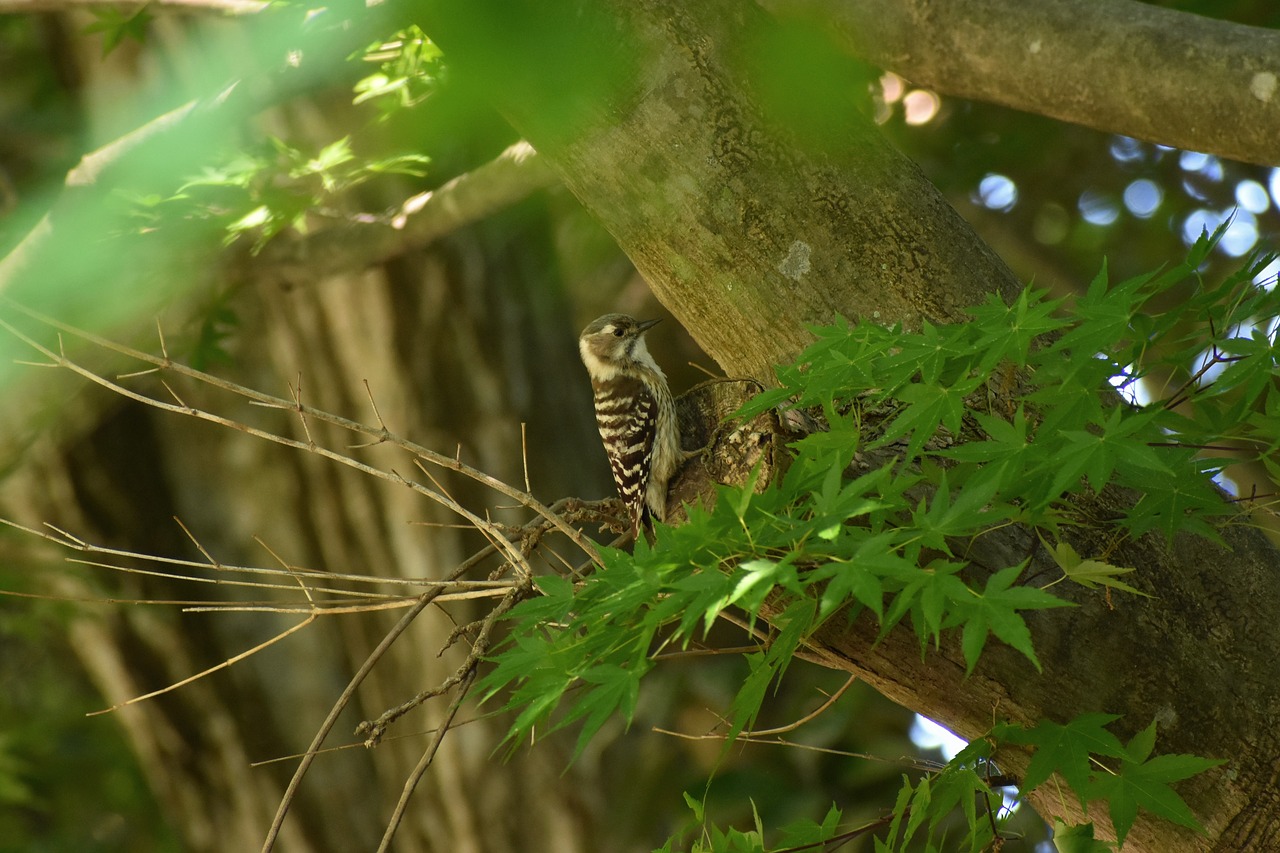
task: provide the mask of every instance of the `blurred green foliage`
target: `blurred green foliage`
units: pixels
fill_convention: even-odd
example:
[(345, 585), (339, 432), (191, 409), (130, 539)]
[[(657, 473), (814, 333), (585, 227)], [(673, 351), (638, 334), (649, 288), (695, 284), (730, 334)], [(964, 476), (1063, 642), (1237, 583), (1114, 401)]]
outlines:
[[(5, 853), (102, 853), (127, 850), (142, 853), (175, 853), (183, 848), (155, 802), (117, 721), (110, 716), (87, 719), (84, 714), (101, 709), (104, 703), (77, 665), (68, 644), (67, 626), (72, 616), (67, 605), (27, 601), (18, 606), (10, 599), (0, 603), (0, 732), (0, 852)], [(0, 582), (6, 590), (29, 587), (20, 573), (0, 567)]]

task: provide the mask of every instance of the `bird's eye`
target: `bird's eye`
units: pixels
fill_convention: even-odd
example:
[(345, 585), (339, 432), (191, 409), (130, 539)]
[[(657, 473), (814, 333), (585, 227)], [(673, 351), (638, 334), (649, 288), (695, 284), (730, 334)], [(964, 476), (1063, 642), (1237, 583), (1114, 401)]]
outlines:
[(624, 332), (622, 328), (615, 327), (613, 331), (613, 336), (620, 338), (624, 336)]

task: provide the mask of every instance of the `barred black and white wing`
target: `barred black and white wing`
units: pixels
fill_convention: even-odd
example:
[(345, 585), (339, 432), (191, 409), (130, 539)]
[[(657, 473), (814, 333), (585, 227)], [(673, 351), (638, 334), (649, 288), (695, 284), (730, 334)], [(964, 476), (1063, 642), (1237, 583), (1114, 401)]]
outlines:
[(619, 494), (631, 517), (633, 532), (638, 533), (647, 514), (653, 514), (646, 501), (652, 467), (659, 412), (658, 402), (646, 384), (638, 378), (619, 375), (601, 382), (593, 382), (595, 411), (599, 430)]

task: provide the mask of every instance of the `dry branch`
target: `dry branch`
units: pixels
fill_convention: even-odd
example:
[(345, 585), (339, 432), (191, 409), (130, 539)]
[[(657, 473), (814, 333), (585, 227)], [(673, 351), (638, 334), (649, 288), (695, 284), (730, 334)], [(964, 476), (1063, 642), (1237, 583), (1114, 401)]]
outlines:
[[(194, 369), (165, 357), (157, 357), (32, 312), (10, 301), (9, 307), (48, 326), (103, 348), (152, 365), (160, 370), (191, 379), (247, 399), (255, 404), (279, 410), (296, 412), (301, 419), (311, 418), (371, 438), (376, 443), (399, 447), (423, 462), (464, 475), (523, 505), (551, 523), (586, 554), (595, 559), (595, 547), (583, 534), (530, 495), (455, 458), (438, 453), (394, 434), (384, 424), (375, 427), (305, 405), (298, 400), (285, 400)], [(64, 368), (119, 395), (158, 409), (214, 423), (286, 446), (312, 452), (375, 477), (404, 485), (434, 500), (483, 530), (490, 525), (441, 492), (406, 479), (396, 472), (379, 469), (309, 441), (302, 441), (257, 428), (180, 403), (169, 403), (130, 389), (97, 373), (41, 344), (6, 321), (0, 319), (0, 326), (48, 359), (48, 366)], [(522, 559), (516, 550), (508, 549), (508, 556), (518, 562)]]

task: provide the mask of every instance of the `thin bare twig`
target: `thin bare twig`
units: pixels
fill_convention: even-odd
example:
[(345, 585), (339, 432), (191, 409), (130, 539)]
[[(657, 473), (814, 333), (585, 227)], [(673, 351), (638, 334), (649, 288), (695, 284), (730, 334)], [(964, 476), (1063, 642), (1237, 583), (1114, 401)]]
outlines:
[(531, 493), (528, 465), (528, 459), (526, 439), (526, 430), (527, 424), (521, 421), (521, 456), (523, 468), (525, 491)]
[[(158, 357), (65, 324), (6, 299), (4, 304), (59, 331), (74, 335), (95, 345), (240, 396), (267, 407), (295, 411), (322, 422), (385, 441), (406, 451), (426, 462), (464, 475), (517, 502), (548, 520), (597, 564), (599, 560), (594, 544), (579, 531), (530, 495), (453, 457), (443, 455), (389, 432), (385, 427), (377, 428), (295, 402), (290, 402), (185, 366), (166, 357)], [(0, 326), (57, 364), (117, 393), (151, 406), (219, 424), (298, 449), (313, 450), (306, 444), (187, 406), (168, 404), (126, 388), (105, 378), (40, 344), (5, 321), (0, 320)], [(321, 447), (316, 447), (313, 452), (384, 479), (403, 482), (435, 500), (436, 495), (428, 490)]]
[(306, 619), (266, 641), (255, 646), (216, 665), (165, 687), (97, 711), (88, 712), (85, 716), (94, 716), (109, 713), (130, 705), (164, 694), (245, 659), (306, 627), (315, 620), (317, 614), (311, 613)]
[(711, 656), (734, 655), (741, 655), (759, 652), (761, 648), (757, 645), (748, 645), (733, 647), (685, 649), (672, 652), (665, 652), (651, 656), (651, 660), (677, 660)]
[(378, 848), (378, 853), (386, 853), (390, 848), (390, 844), (402, 820), (412, 794), (421, 778), (434, 760), (445, 735), (451, 726), (452, 721), (476, 677), (476, 670), (472, 669), (465, 678), (430, 744), (406, 780), (400, 797), (385, 830), (384, 835)]
[[(359, 686), (390, 647), (403, 633), (416, 618), (440, 593), (436, 590), (429, 590), (421, 595), (416, 602), (387, 633), (379, 644), (369, 655), (330, 709), (329, 713), (316, 732), (307, 750), (303, 755), (281, 799), (262, 848), (262, 853), (271, 853), (289, 808), (305, 775), (342, 712), (346, 707)], [(454, 571), (455, 576), (462, 573), (458, 570)]]
[[(784, 726), (768, 729), (741, 732), (734, 739), (742, 741), (755, 741), (765, 737), (770, 737), (791, 732), (810, 722), (828, 710), (857, 680), (856, 674), (850, 676), (842, 686), (814, 711)], [(728, 735), (719, 733), (709, 733), (701, 735), (692, 735), (654, 727), (652, 731), (688, 740), (728, 739)]]
[[(441, 587), (444, 592), (466, 591), (474, 589), (505, 588), (510, 584), (505, 581), (472, 581), (377, 577), (359, 574), (329, 572), (293, 566), (290, 572), (260, 567), (221, 564), (214, 567), (202, 562), (147, 554), (91, 544), (52, 525), (47, 525), (59, 535), (55, 535), (33, 529), (1, 517), (0, 523), (68, 549), (176, 566), (216, 570), (221, 572), (266, 575), (280, 577), (298, 574), (317, 580), (386, 584), (419, 587)], [(208, 579), (190, 575), (174, 574), (177, 578), (204, 583), (228, 583), (219, 579)], [(80, 560), (74, 560), (88, 565), (124, 571), (137, 571), (109, 564)], [(359, 595), (355, 592), (342, 591), (346, 594)], [(486, 551), (483, 556), (489, 556), (492, 552)]]
[[(255, 768), (300, 759), (305, 753), (281, 755), (270, 758), (249, 762), (248, 767)], [(354, 741), (318, 750), (318, 754), (325, 754), (367, 748), (362, 741)], [(438, 731), (438, 726), (427, 729), (387, 736), (383, 741), (390, 742), (425, 735), (432, 735)], [(492, 718), (502, 711), (492, 711), (487, 713), (477, 715), (461, 721), (451, 723), (450, 728), (456, 729), (462, 726)]]
[[(319, 445), (310, 440), (304, 442), (217, 415), (202, 409), (166, 403), (120, 385), (45, 347), (24, 334), (5, 321), (0, 319), (0, 326), (61, 366), (122, 396), (153, 407), (211, 422), (286, 446), (310, 452), (375, 477), (404, 485), (472, 521), (483, 531), (486, 523), (445, 494), (435, 491), (392, 472), (385, 471)], [(501, 486), (500, 490), (518, 499), (523, 494), (496, 479), (421, 447), (424, 454), (415, 453), (419, 458), (434, 462), (439, 458), (451, 470), (465, 469), (483, 482), (490, 481)], [(524, 564), (523, 556), (504, 537), (494, 537), (500, 548), (506, 551), (514, 566)], [(274, 407), (302, 412), (315, 416), (324, 414), (317, 410), (275, 399), (271, 403)], [(561, 520), (560, 524), (572, 531), (577, 539), (583, 539), (581, 533)], [(249, 392), (257, 398), (270, 398), (257, 392)], [(370, 429), (361, 425), (353, 425), (360, 431)], [(528, 501), (543, 506), (525, 494)], [(214, 378), (192, 371), (196, 376)], [(550, 520), (550, 510), (544, 508)]]
[[(390, 647), (426, 607), (441, 597), (440, 588), (424, 592), (416, 602), (386, 634), (378, 645), (369, 655), (333, 705), (302, 758), (282, 797), (262, 849), (262, 853), (271, 853), (289, 808), (306, 773), (338, 719), (359, 686)], [(451, 583), (499, 551), (493, 542), (484, 547), (458, 565), (445, 580)], [(538, 524), (547, 525), (550, 521), (542, 520)]]
[[(293, 591), (297, 589), (298, 583), (288, 584), (272, 583), (215, 577), (209, 578), (175, 572), (168, 572), (124, 566), (104, 562), (74, 558), (67, 558), (67, 562), (90, 567), (106, 569), (115, 572), (193, 583), (251, 589)], [(388, 593), (330, 588), (326, 587), (316, 587), (312, 591), (327, 595), (340, 595), (355, 599), (371, 599), (382, 600), (396, 598)]]
[[(935, 761), (903, 755), (893, 758), (886, 756), (827, 747), (823, 747), (778, 737), (763, 738), (739, 737), (738, 741), (755, 745), (772, 745), (846, 758), (852, 758), (907, 767), (914, 770), (927, 773), (941, 771), (946, 765)], [(653, 732), (685, 740), (724, 739), (728, 736), (719, 734), (695, 735), (654, 727)]]
[(356, 728), (356, 733), (365, 737), (366, 746), (373, 747), (379, 743), (387, 727), (405, 714), (432, 698), (443, 694), (463, 682), (474, 673), (481, 660), (488, 650), (490, 633), (495, 624), (526, 595), (529, 587), (519, 588), (513, 587), (495, 607), (481, 621), (480, 631), (466, 659), (455, 669), (454, 673), (439, 684), (421, 692), (406, 702), (385, 712), (376, 721), (364, 721)]
[(34, 593), (0, 589), (0, 596), (55, 602), (112, 606), (123, 605), (146, 606), (200, 606), (206, 604), (205, 600), (191, 599), (159, 599), (151, 598), (139, 599), (62, 595), (47, 593)]
[(313, 608), (316, 606), (310, 589), (301, 577), (297, 573), (292, 571), (288, 563), (277, 554), (259, 537), (255, 535), (254, 540), (262, 547), (293, 577), (297, 584), (301, 589), (307, 600), (309, 605)]
[(349, 446), (349, 449), (357, 449), (367, 447), (375, 446), (382, 443), (388, 439), (389, 432), (375, 402), (368, 380), (362, 380), (369, 401), (374, 414), (378, 421), (380, 432), (376, 439), (359, 444)]
[(173, 516), (173, 519), (213, 568), (219, 569), (223, 566), (220, 561), (214, 559), (187, 527), (178, 516)]
[[(505, 552), (510, 565), (521, 572), (522, 577), (528, 579), (532, 577), (532, 570), (523, 554), (515, 544), (508, 538), (492, 523), (486, 519), (482, 519), (474, 513), (464, 507), (452, 498), (442, 484), (436, 479), (419, 459), (415, 459), (414, 463), (434, 484), (439, 494), (449, 501), (450, 508), (473, 524), (476, 530), (480, 532), (500, 551)], [(400, 478), (404, 482), (411, 482)]]
[[(304, 403), (301, 378), (289, 388), (292, 400), (276, 398), (175, 363), (167, 356), (151, 356), (13, 305), (14, 309), (49, 325), (59, 333), (59, 349), (53, 351), (2, 319), (0, 326), (57, 365), (119, 395), (158, 409), (210, 422), (285, 446), (306, 451), (374, 477), (407, 486), (467, 520), (490, 540), (483, 554), (500, 556), (515, 572), (520, 584), (501, 588), (502, 599), (484, 619), (465, 661), (448, 679), (368, 723), (367, 743), (375, 744), (390, 723), (433, 696), (456, 693), (432, 743), (409, 778), (384, 837), (384, 849), (396, 831), (412, 791), (432, 761), (453, 718), (477, 676), (479, 663), (488, 649), (490, 633), (503, 614), (532, 591), (532, 571), (527, 558), (545, 533), (557, 529), (575, 543), (593, 562), (599, 562), (594, 545), (561, 514), (491, 476), (392, 434), (373, 405), (379, 424), (376, 428), (318, 410)], [(302, 759), (284, 793), (262, 850), (271, 851), (304, 775), (356, 689), (388, 649), (428, 604), (447, 599), (499, 594), (494, 588), (444, 591), (442, 586), (433, 587), (413, 600), (390, 597), (379, 601), (316, 602), (314, 582), (318, 573), (300, 572), (267, 548), (283, 568), (274, 574), (289, 577), (307, 599), (305, 607), (236, 603), (196, 606), (194, 610), (262, 610), (306, 613), (306, 619), (269, 641), (164, 690), (171, 690), (205, 674), (227, 666), (305, 627), (321, 615), (402, 607), (408, 608), (338, 697)], [(158, 371), (187, 378), (247, 399), (251, 403), (298, 414), (304, 439), (294, 438), (234, 420), (184, 401), (163, 377), (160, 382), (176, 402), (172, 403), (122, 385), (72, 360), (61, 345), (62, 332), (153, 366)], [(492, 523), (466, 508), (450, 494), (428, 465), (455, 471), (484, 484), (535, 512), (538, 518), (518, 529)], [(378, 468), (318, 443), (312, 429), (312, 421), (335, 426), (405, 450), (432, 485), (411, 481), (392, 469)], [(184, 561), (181, 565), (223, 571), (228, 570), (183, 526), (185, 532), (207, 563)], [(64, 547), (98, 550), (55, 527), (56, 536), (44, 535)], [(478, 562), (479, 555), (457, 567), (448, 579), (453, 581)]]
[[(205, 604), (184, 608), (184, 612), (259, 612), (282, 613), (310, 613), (315, 616), (346, 615), (404, 608), (414, 606), (415, 598), (402, 598), (373, 603), (361, 603), (345, 606), (341, 603), (326, 604), (322, 607), (299, 607), (268, 604), (260, 605), (229, 603), (225, 605), (213, 605)], [(447, 596), (439, 595), (437, 602), (444, 600)]]

